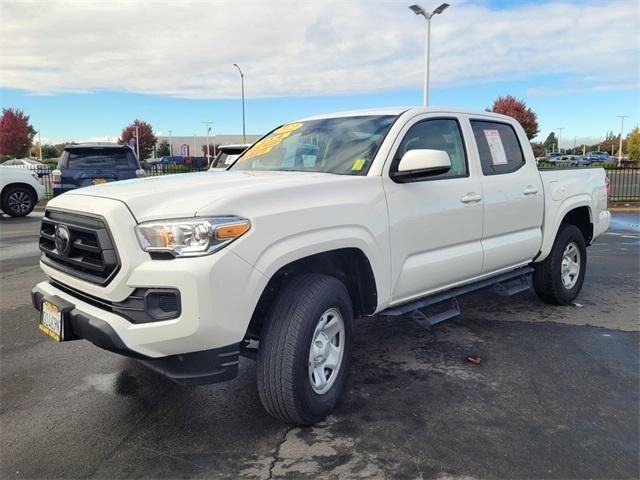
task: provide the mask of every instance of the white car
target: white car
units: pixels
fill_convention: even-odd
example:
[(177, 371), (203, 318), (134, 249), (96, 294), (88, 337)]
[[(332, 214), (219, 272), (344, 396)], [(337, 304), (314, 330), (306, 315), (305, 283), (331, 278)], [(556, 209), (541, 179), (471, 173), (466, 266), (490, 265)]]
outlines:
[(42, 184), (38, 180), (38, 175), (31, 171), (19, 168), (12, 167), (0, 166), (0, 205), (3, 212), (13, 217), (19, 217), (28, 215), (36, 205), (45, 195), (45, 190)]
[(11, 159), (3, 162), (0, 166), (9, 166), (27, 169), (32, 171), (40, 176), (44, 176), (49, 174), (51, 170), (50, 166), (42, 163), (36, 160), (31, 159), (27, 158), (23, 158), (19, 159)]
[[(506, 296), (527, 289), (530, 276), (536, 293), (545, 302), (567, 306), (579, 295), (585, 276), (588, 246), (609, 227), (604, 169), (538, 171), (526, 133), (515, 119), (489, 112), (430, 108), (408, 108), (359, 111), (307, 118), (278, 127), (246, 150), (228, 170), (147, 178), (77, 189), (50, 200), (41, 227), (41, 267), (48, 278), (32, 290), (33, 305), (40, 312), (39, 329), (57, 341), (87, 339), (102, 348), (138, 359), (177, 382), (195, 384), (224, 381), (236, 377), (240, 354), (257, 360), (258, 391), (267, 412), (289, 424), (310, 425), (328, 415), (339, 401), (350, 365), (353, 318), (362, 316), (408, 314), (426, 327), (460, 313), (456, 296), (494, 284)], [(428, 312), (437, 303), (439, 313)]]

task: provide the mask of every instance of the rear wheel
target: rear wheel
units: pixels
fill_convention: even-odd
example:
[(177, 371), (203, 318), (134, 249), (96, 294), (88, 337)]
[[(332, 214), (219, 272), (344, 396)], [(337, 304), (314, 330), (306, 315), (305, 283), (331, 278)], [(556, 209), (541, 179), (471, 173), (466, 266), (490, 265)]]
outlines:
[(305, 274), (295, 278), (282, 290), (263, 328), (258, 354), (258, 389), (262, 403), (270, 414), (286, 423), (302, 426), (311, 425), (323, 419), (334, 409), (341, 397), (347, 377), (351, 352), (351, 326), (353, 314), (350, 298), (344, 285), (338, 280), (330, 276), (315, 274)]
[(36, 199), (32, 192), (28, 188), (20, 186), (16, 186), (7, 188), (2, 197), (2, 210), (7, 214), (13, 217), (20, 217), (28, 215), (34, 208), (36, 203)]
[(582, 231), (574, 225), (561, 224), (550, 254), (544, 261), (534, 264), (533, 285), (536, 293), (544, 302), (560, 305), (568, 305), (577, 297), (583, 285), (587, 262), (586, 245)]

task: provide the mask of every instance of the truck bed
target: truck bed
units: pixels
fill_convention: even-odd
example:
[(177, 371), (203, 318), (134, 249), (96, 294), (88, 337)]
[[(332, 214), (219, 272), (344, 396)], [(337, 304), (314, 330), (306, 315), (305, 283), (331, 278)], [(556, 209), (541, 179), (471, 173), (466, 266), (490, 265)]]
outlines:
[(537, 260), (544, 259), (552, 247), (555, 236), (561, 222), (567, 212), (577, 207), (584, 207), (588, 209), (593, 225), (592, 240), (599, 236), (608, 228), (610, 216), (607, 207), (606, 171), (602, 168), (569, 168), (567, 169), (546, 169), (540, 170), (545, 199), (545, 206), (543, 224), (543, 242), (540, 255)]

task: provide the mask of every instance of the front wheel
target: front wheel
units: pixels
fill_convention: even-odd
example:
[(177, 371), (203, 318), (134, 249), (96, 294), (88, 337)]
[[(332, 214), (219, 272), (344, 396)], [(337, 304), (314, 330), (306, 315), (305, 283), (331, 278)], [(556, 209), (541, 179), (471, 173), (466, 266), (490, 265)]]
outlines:
[(562, 224), (559, 229), (551, 251), (544, 261), (534, 264), (533, 283), (536, 294), (545, 302), (558, 305), (568, 305), (577, 297), (583, 285), (587, 262), (586, 243), (581, 230), (574, 225)]
[(2, 198), (2, 210), (7, 214), (13, 217), (22, 217), (28, 215), (34, 209), (36, 202), (36, 198), (30, 190), (21, 186), (15, 186), (7, 189)]
[(264, 407), (270, 414), (286, 423), (301, 426), (311, 425), (323, 419), (335, 408), (341, 397), (347, 377), (350, 362), (352, 335), (351, 327), (353, 312), (349, 295), (343, 283), (330, 276), (315, 274), (304, 274), (293, 279), (280, 293), (263, 328), (258, 353), (257, 377), (259, 394)]

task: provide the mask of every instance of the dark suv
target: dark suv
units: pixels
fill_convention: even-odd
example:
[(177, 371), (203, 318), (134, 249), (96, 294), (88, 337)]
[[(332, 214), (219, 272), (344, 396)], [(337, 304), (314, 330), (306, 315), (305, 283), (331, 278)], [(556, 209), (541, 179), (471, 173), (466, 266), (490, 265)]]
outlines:
[(52, 172), (53, 194), (55, 196), (70, 190), (92, 185), (145, 176), (145, 172), (141, 167), (132, 149), (126, 145), (104, 144), (74, 144), (66, 146), (58, 164), (58, 168)]

